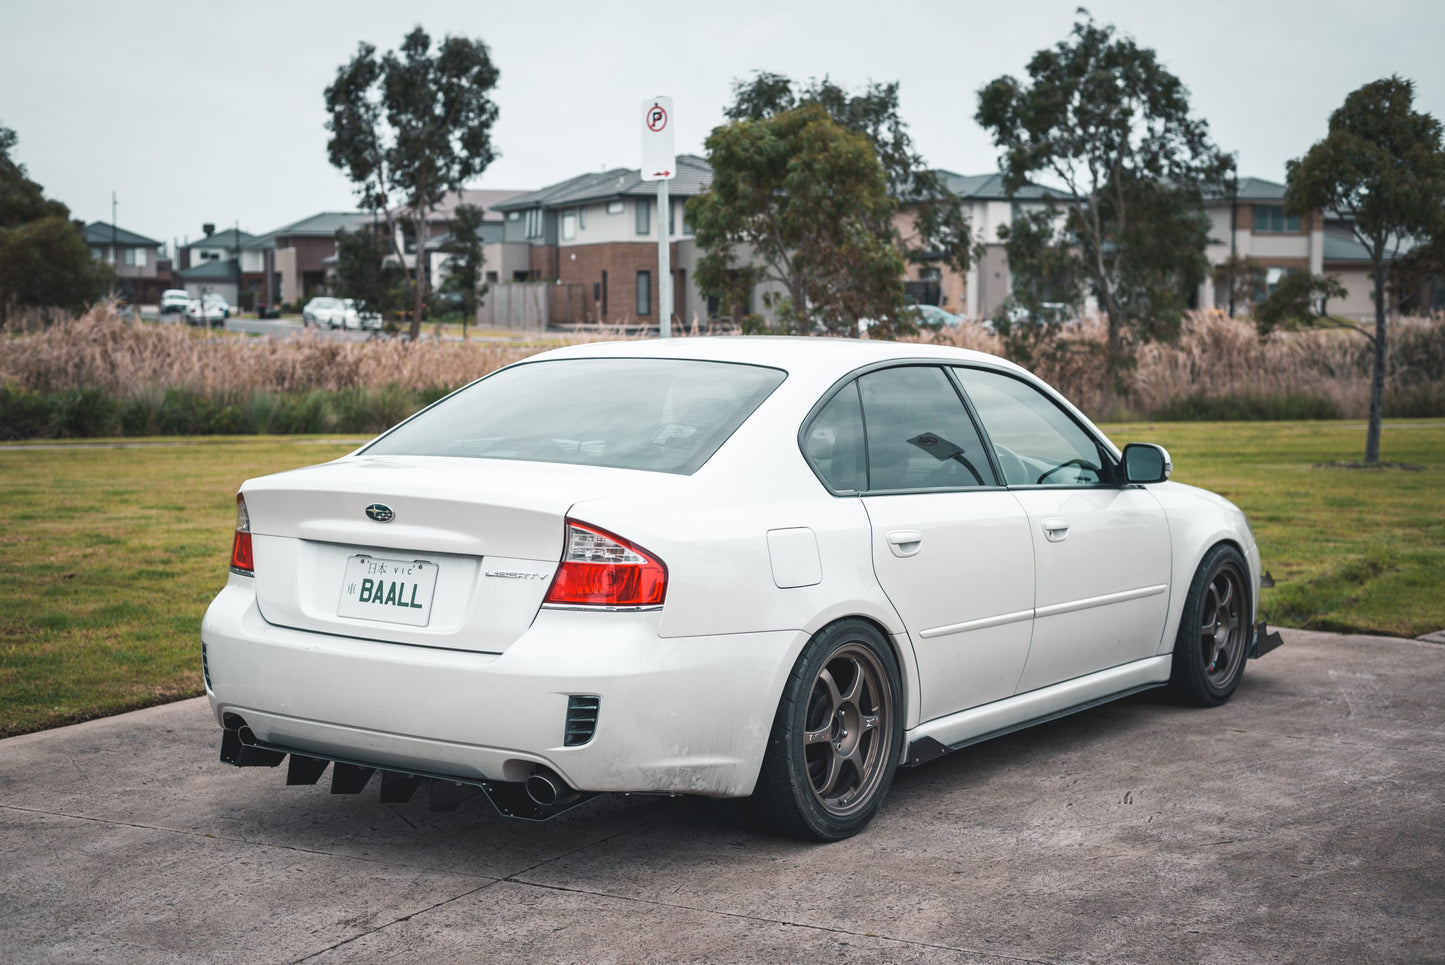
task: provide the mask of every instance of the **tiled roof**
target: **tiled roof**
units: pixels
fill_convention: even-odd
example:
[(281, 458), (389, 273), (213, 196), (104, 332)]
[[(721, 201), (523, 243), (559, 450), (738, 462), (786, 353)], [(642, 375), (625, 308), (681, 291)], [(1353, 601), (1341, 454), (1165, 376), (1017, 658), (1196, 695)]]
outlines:
[(1282, 202), (1286, 190), (1285, 185), (1256, 177), (1240, 177), (1238, 181), (1238, 189), (1236, 194), (1214, 194), (1206, 195), (1206, 201), (1217, 203), (1228, 202), (1233, 199), (1242, 202)]
[(1011, 196), (1005, 191), (1003, 174), (996, 172), (974, 175), (962, 175), (942, 169), (936, 169), (934, 173), (940, 178), (946, 188), (963, 200), (1042, 200), (1054, 197), (1064, 197), (1061, 193), (1037, 184), (1026, 183)]
[(188, 243), (185, 247), (190, 249), (199, 248), (234, 248), (238, 246), (248, 246), (256, 237), (234, 228), (216, 232), (211, 235)]
[(95, 222), (86, 226), (83, 233), (87, 243), (93, 245), (110, 245), (113, 239), (118, 246), (158, 248), (162, 243), (119, 227), (112, 228), (111, 223)]
[[(583, 174), (538, 190), (518, 195), (493, 207), (499, 211), (519, 210), (536, 207), (555, 208), (625, 196), (654, 196), (657, 190), (655, 182), (642, 180), (640, 169), (617, 168), (607, 171)], [(712, 181), (712, 169), (704, 158), (684, 154), (677, 157), (677, 174), (669, 182), (669, 193), (674, 197), (688, 197), (699, 193)]]
[(270, 232), (265, 237), (269, 237), (273, 240), (278, 237), (309, 236), (332, 238), (340, 229), (352, 230), (372, 222), (374, 216), (367, 212), (349, 211), (351, 212), (322, 212)]
[(178, 272), (179, 276), (186, 281), (219, 280), (234, 280), (238, 273), (236, 258), (223, 260), (208, 260), (192, 267)]

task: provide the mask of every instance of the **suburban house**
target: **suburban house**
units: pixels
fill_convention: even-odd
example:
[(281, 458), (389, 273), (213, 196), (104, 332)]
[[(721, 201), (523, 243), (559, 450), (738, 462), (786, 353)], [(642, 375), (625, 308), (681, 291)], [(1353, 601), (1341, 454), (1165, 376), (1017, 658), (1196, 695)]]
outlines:
[(162, 292), (172, 284), (170, 262), (160, 255), (163, 243), (108, 223), (94, 222), (83, 227), (82, 233), (93, 259), (104, 262), (115, 271), (122, 294), (133, 303), (158, 303)]
[(338, 231), (375, 230), (375, 220), (370, 213), (352, 212), (321, 212), (245, 242), (241, 248), (242, 267), (248, 275), (254, 270), (257, 276), (255, 295), (260, 303), (271, 307), (281, 303), (299, 304), (316, 295), (328, 293), (329, 273), (334, 270)]
[[(1013, 196), (1005, 192), (1003, 176), (998, 173), (963, 175), (938, 168), (935, 173), (945, 188), (960, 199), (975, 241), (983, 244), (983, 253), (962, 275), (936, 256), (908, 266), (905, 282), (910, 300), (922, 304), (936, 305), (949, 312), (971, 318), (987, 318), (995, 314), (1012, 292), (1012, 278), (1009, 271), (1005, 247), (998, 234), (998, 227), (1010, 225), (1015, 215), (1029, 207), (1041, 207), (1053, 193), (1048, 188), (1026, 183)], [(895, 218), (895, 225), (905, 242), (917, 242), (912, 205), (905, 200)]]
[(181, 247), (178, 253), (180, 285), (195, 299), (206, 293), (218, 294), (234, 306), (249, 310), (255, 308), (255, 292), (261, 281), (260, 267), (241, 257), (242, 252), (253, 236), (236, 228), (217, 232), (213, 223), (203, 226), (204, 238)]
[[(525, 256), (525, 250), (518, 246), (509, 263), (504, 244), (504, 213), (494, 207), (521, 194), (518, 190), (465, 189), (447, 194), (443, 201), (427, 213), (427, 231), (422, 246), (427, 253), (427, 269), (430, 289), (440, 288), (449, 271), (448, 262), (456, 248), (451, 234), (457, 207), (470, 204), (483, 212), (482, 237), (484, 261), (488, 280), (495, 281), (502, 277), (509, 277), (518, 258)], [(416, 266), (417, 244), (409, 221), (397, 220), (395, 244), (402, 250), (404, 265), (409, 272)], [(402, 216), (401, 208), (391, 211), (393, 217)]]
[(502, 246), (497, 263), (488, 258), (488, 276), (495, 270), (499, 281), (547, 282), (566, 287), (568, 320), (620, 324), (658, 325), (658, 231), (667, 231), (673, 287), (672, 317), (686, 323), (709, 316), (708, 306), (693, 281), (698, 254), (683, 203), (711, 183), (712, 170), (704, 159), (691, 155), (677, 156), (677, 174), (669, 183), (670, 204), (665, 226), (657, 211), (657, 182), (643, 181), (639, 170), (622, 168), (583, 174), (533, 192), (517, 195), (492, 207), (505, 215)]
[[(1207, 256), (1212, 266), (1227, 266), (1231, 257), (1250, 258), (1264, 270), (1265, 293), (1271, 292), (1285, 274), (1298, 271), (1336, 276), (1348, 293), (1344, 298), (1328, 302), (1323, 308), (1331, 315), (1370, 321), (1374, 316), (1374, 289), (1373, 264), (1366, 249), (1355, 238), (1349, 220), (1336, 211), (1316, 211), (1304, 216), (1286, 216), (1284, 206), (1285, 185), (1259, 178), (1240, 177), (1236, 194), (1206, 199), (1206, 210), (1212, 222)], [(1198, 295), (1198, 307), (1248, 314), (1251, 305), (1229, 304), (1229, 280), (1219, 271), (1202, 286)], [(1429, 293), (1424, 293), (1423, 309), (1433, 307)]]

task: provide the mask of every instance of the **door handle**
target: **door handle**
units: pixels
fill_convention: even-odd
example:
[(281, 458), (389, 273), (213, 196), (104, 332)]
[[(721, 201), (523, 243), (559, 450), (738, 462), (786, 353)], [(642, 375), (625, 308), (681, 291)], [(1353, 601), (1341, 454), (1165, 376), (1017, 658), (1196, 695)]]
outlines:
[(917, 554), (921, 548), (922, 534), (912, 530), (897, 530), (888, 532), (887, 539), (892, 553), (899, 557), (910, 557)]
[(1044, 518), (1041, 522), (1042, 529), (1047, 540), (1051, 542), (1060, 542), (1067, 538), (1069, 527), (1068, 521), (1060, 518)]

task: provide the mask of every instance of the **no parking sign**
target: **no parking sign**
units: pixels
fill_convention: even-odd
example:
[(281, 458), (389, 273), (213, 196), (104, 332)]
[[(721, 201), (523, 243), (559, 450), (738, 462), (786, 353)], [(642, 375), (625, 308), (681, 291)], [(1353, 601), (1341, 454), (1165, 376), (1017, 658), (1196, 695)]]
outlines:
[(641, 133), (641, 176), (644, 181), (666, 180), (675, 176), (676, 163), (674, 142), (673, 105), (672, 97), (658, 96), (642, 101), (643, 122)]

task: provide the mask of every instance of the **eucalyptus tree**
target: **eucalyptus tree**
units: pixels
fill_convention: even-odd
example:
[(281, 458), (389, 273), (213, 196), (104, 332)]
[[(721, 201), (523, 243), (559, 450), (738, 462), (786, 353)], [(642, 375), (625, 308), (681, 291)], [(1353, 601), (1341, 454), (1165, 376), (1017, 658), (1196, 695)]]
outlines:
[(407, 234), (415, 247), (411, 336), (417, 338), (426, 291), (426, 260), (427, 216), (447, 195), (483, 173), (497, 155), (490, 136), (499, 112), (490, 95), (500, 76), (483, 41), (447, 35), (434, 49), (429, 35), (419, 26), (406, 36), (399, 50), (378, 56), (375, 46), (362, 42), (352, 60), (340, 67), (326, 94), (329, 161), (352, 179), (362, 209), (383, 215), (396, 258), (405, 264), (405, 253), (398, 235)]

